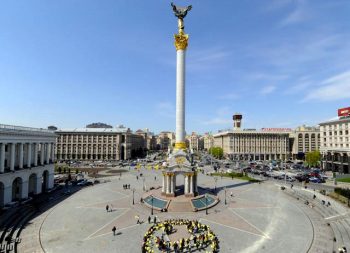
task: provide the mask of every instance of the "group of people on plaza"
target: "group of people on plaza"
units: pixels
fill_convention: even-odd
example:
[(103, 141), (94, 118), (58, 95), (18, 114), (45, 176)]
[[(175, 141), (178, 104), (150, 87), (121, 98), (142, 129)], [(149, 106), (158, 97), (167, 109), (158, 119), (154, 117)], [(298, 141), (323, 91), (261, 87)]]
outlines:
[(126, 189), (130, 189), (130, 184), (123, 184), (123, 189), (125, 190)]
[[(153, 253), (155, 248), (163, 252), (169, 252), (174, 251), (175, 253), (186, 252), (190, 252), (193, 250), (207, 249), (209, 245), (213, 253), (217, 253), (219, 249), (219, 241), (217, 237), (213, 232), (208, 225), (202, 224), (196, 220), (180, 219), (169, 219), (162, 222), (155, 222), (148, 230), (144, 236), (142, 244), (142, 253)], [(190, 238), (183, 238), (177, 241), (173, 242), (166, 240), (165, 236), (169, 236), (171, 234), (176, 232), (175, 226), (186, 226), (188, 231), (190, 234)], [(157, 232), (162, 234), (159, 237), (157, 234)]]

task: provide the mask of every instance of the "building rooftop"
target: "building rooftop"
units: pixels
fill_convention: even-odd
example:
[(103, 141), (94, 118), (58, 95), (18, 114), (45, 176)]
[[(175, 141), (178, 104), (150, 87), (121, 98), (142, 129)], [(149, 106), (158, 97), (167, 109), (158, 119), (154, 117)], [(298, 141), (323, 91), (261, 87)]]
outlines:
[(339, 118), (327, 121), (320, 123), (318, 124), (321, 125), (325, 125), (334, 123), (338, 123), (345, 122), (343, 123), (348, 122), (350, 122), (350, 117), (346, 117), (342, 118)]
[(12, 131), (21, 132), (32, 132), (43, 133), (54, 134), (54, 131), (42, 128), (25, 127), (21, 126), (8, 125), (4, 124), (0, 124), (0, 131), (5, 132), (5, 131), (8, 132)]
[(55, 132), (59, 133), (65, 132), (80, 133), (125, 133), (129, 131), (130, 133), (130, 129), (128, 128), (122, 127), (124, 128), (74, 128), (68, 129), (70, 128), (64, 129), (60, 129)]

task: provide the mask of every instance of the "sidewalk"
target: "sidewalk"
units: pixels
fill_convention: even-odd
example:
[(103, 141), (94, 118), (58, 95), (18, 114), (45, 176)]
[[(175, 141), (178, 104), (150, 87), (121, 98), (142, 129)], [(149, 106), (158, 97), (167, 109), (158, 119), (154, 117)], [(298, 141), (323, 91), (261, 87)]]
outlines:
[(334, 183), (334, 180), (328, 180), (324, 183), (322, 184), (325, 185), (334, 187), (345, 188), (350, 188), (350, 183), (340, 182), (336, 182), (336, 186)]

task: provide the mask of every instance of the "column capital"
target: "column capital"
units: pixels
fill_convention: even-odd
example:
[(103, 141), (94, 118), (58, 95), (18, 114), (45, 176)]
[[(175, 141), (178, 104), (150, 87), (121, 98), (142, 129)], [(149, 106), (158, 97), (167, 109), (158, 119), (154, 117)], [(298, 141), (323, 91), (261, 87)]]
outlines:
[(188, 42), (189, 36), (188, 34), (180, 33), (179, 34), (175, 34), (174, 37), (175, 40), (174, 43), (176, 50), (186, 50), (187, 46), (188, 46)]

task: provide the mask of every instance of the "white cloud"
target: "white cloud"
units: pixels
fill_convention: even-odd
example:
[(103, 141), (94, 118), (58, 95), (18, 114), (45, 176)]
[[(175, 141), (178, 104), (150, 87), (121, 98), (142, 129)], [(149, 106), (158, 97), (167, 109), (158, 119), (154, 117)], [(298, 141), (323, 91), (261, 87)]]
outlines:
[(334, 76), (327, 79), (322, 82), (321, 81), (321, 86), (310, 90), (308, 94), (306, 96), (303, 101), (315, 100), (322, 101), (330, 101), (350, 98), (350, 70)]
[(158, 102), (160, 103), (156, 104), (155, 109), (156, 113), (161, 116), (170, 118), (174, 118), (175, 116), (175, 107), (172, 103), (168, 102)]
[(214, 116), (212, 118), (204, 120), (201, 121), (201, 124), (208, 125), (226, 125), (232, 123), (232, 120), (231, 115), (233, 114), (232, 109), (226, 106), (224, 106), (217, 109)]
[(281, 22), (280, 25), (283, 26), (289, 25), (302, 22), (303, 21), (310, 17), (310, 12), (306, 7), (306, 1), (304, 0), (299, 0), (295, 1), (295, 6), (294, 10), (287, 15)]
[(235, 100), (239, 98), (239, 95), (235, 93), (227, 93), (229, 94), (225, 94), (217, 97), (218, 99), (225, 100)]
[(275, 86), (271, 85), (263, 87), (260, 93), (263, 95), (266, 95), (272, 93), (276, 88)]

